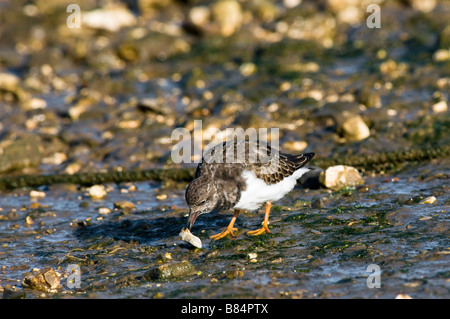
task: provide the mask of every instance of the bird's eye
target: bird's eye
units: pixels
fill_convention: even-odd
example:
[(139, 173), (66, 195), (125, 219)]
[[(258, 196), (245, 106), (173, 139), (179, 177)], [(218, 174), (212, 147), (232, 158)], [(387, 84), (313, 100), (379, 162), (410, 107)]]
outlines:
[(200, 203), (200, 205), (204, 204), (206, 201), (207, 200), (202, 200)]

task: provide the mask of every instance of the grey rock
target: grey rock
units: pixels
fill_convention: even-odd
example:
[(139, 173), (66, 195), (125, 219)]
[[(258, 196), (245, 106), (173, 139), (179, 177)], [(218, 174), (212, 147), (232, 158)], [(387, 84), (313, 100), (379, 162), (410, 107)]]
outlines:
[(160, 280), (178, 278), (192, 275), (196, 273), (194, 266), (190, 262), (185, 260), (180, 262), (174, 262), (155, 267), (151, 269), (144, 274), (144, 278), (148, 280)]
[(11, 141), (4, 140), (0, 145), (0, 173), (2, 173), (19, 170), (29, 167), (35, 167), (39, 166), (42, 160), (42, 142), (40, 137), (36, 135), (25, 135)]
[(22, 285), (23, 287), (46, 292), (50, 292), (61, 286), (58, 274), (51, 268), (46, 268), (35, 272), (34, 272), (25, 276), (22, 281)]

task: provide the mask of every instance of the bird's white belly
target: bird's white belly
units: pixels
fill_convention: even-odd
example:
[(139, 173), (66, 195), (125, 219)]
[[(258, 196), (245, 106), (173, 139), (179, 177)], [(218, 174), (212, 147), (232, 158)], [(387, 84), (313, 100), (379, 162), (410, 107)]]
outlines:
[(257, 209), (266, 202), (271, 201), (277, 201), (283, 197), (295, 187), (297, 179), (310, 170), (307, 168), (300, 168), (292, 175), (283, 179), (282, 181), (275, 184), (269, 185), (262, 180), (257, 178), (253, 172), (249, 171), (244, 171), (242, 175), (246, 182), (246, 189), (241, 193), (241, 197), (238, 203), (232, 208), (237, 209), (253, 210)]

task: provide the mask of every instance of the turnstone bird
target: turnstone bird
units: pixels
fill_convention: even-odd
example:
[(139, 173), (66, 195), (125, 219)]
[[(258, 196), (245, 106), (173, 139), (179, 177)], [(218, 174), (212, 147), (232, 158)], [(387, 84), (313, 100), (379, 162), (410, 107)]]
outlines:
[(237, 217), (242, 210), (255, 210), (265, 204), (265, 217), (261, 228), (247, 233), (252, 236), (270, 232), (268, 225), (269, 216), (272, 203), (280, 199), (293, 189), (298, 179), (309, 170), (305, 165), (314, 157), (315, 153), (307, 153), (300, 155), (292, 155), (283, 153), (257, 141), (241, 140), (227, 142), (217, 145), (206, 152), (196, 170), (195, 177), (188, 186), (186, 192), (186, 200), (190, 210), (186, 228), (190, 230), (198, 217), (203, 214), (222, 209), (235, 209), (234, 215), (227, 228), (220, 233), (209, 237), (216, 240), (224, 237), (229, 234), (234, 237), (234, 233), (237, 229), (233, 227)]

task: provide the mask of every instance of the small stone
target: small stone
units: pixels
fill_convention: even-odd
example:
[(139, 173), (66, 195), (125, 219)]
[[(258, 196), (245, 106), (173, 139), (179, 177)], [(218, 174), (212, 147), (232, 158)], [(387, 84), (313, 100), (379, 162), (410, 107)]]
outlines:
[(447, 61), (450, 60), (450, 50), (448, 49), (440, 49), (434, 52), (433, 57), (434, 61), (439, 62)]
[(165, 194), (161, 194), (159, 195), (158, 195), (155, 197), (159, 200), (163, 200), (167, 199), (167, 195)]
[(347, 111), (345, 111), (335, 117), (337, 128), (337, 132), (341, 135), (348, 140), (353, 141), (360, 141), (365, 139), (370, 136), (370, 131), (368, 127), (361, 117), (361, 116), (352, 113)]
[(89, 195), (92, 199), (101, 199), (105, 197), (107, 193), (107, 192), (104, 186), (102, 185), (94, 185), (90, 187), (89, 187), (88, 191)]
[(209, 20), (210, 16), (210, 11), (208, 7), (206, 6), (196, 6), (192, 8), (191, 8), (188, 15), (189, 21), (193, 23), (194, 25), (199, 26), (203, 26), (207, 24)]
[(32, 190), (31, 192), (30, 190), (29, 196), (32, 198), (44, 198), (46, 195), (46, 193), (42, 191), (40, 191)]
[(38, 98), (32, 98), (24, 103), (24, 107), (27, 109), (44, 109), (47, 107), (47, 103), (45, 100)]
[(79, 103), (70, 107), (68, 113), (71, 119), (75, 121), (79, 119), (80, 119), (81, 115), (87, 111), (89, 108), (91, 106), (83, 102), (85, 101), (80, 101)]
[(228, 273), (226, 277), (230, 279), (240, 278), (244, 276), (244, 272), (240, 270), (233, 270)]
[(172, 260), (173, 258), (171, 253), (168, 252), (164, 254), (164, 258), (167, 260)]
[(160, 292), (156, 293), (153, 297), (155, 299), (159, 299), (163, 298), (163, 294)]
[(226, 36), (226, 37), (231, 35), (241, 27), (243, 16), (241, 7), (238, 1), (232, 0), (224, 0), (216, 2), (212, 6), (212, 13), (213, 19), (218, 25), (221, 35)]
[(60, 152), (56, 152), (51, 155), (51, 156), (45, 158), (44, 157), (42, 161), (44, 164), (59, 165), (63, 163), (63, 162), (67, 160), (67, 155), (64, 153)]
[(429, 13), (430, 12), (436, 7), (437, 1), (435, 0), (409, 0), (410, 5), (416, 10), (421, 11), (425, 13)]
[(0, 72), (0, 89), (6, 91), (15, 92), (19, 86), (20, 82), (20, 78), (13, 74), (12, 73)]
[(283, 260), (283, 258), (282, 257), (278, 257), (278, 258), (272, 260), (271, 263), (276, 264), (278, 264), (282, 262)]
[(394, 298), (397, 299), (413, 299), (413, 298), (406, 294), (399, 294)]
[(99, 207), (98, 209), (98, 213), (104, 215), (109, 214), (111, 211), (111, 209), (107, 207)]
[(443, 100), (443, 101), (438, 102), (433, 105), (432, 108), (433, 112), (435, 113), (439, 113), (446, 112), (448, 110), (448, 106), (446, 101)]
[(291, 151), (300, 152), (301, 152), (306, 149), (308, 145), (307, 142), (303, 141), (289, 141), (283, 144), (283, 148), (285, 148)]
[(31, 209), (37, 209), (42, 207), (44, 206), (40, 203), (38, 202), (34, 202), (28, 207)]
[(255, 73), (257, 69), (256, 65), (254, 63), (248, 62), (243, 64), (239, 67), (239, 69), (240, 73), (245, 77), (247, 77)]
[(258, 256), (257, 253), (248, 253), (247, 257), (250, 261), (252, 260), (256, 260), (257, 256)]
[(137, 20), (133, 13), (124, 6), (118, 5), (110, 5), (103, 8), (83, 13), (82, 18), (82, 25), (90, 28), (106, 30), (112, 32), (116, 32), (125, 27), (133, 26), (136, 24)]
[(118, 123), (118, 127), (124, 129), (135, 129), (141, 126), (141, 120), (137, 119), (133, 119), (135, 120), (123, 120)]
[(420, 204), (432, 204), (436, 202), (436, 198), (435, 196), (432, 196), (428, 197), (424, 199), (421, 202), (420, 200)]
[(60, 282), (58, 274), (51, 268), (48, 268), (34, 272), (31, 274), (26, 275), (22, 281), (22, 285), (27, 288), (47, 292), (51, 292), (60, 286)]
[(119, 201), (114, 203), (114, 208), (123, 209), (127, 209), (131, 210), (136, 208), (135, 207), (134, 203), (127, 201)]
[(73, 162), (75, 163), (70, 163), (64, 170), (64, 172), (70, 175), (76, 174), (82, 167), (82, 164), (77, 162)]
[(28, 225), (34, 224), (34, 223), (31, 217), (29, 216), (27, 216), (25, 220), (25, 224)]
[(353, 187), (364, 183), (364, 180), (361, 176), (357, 169), (354, 168), (354, 167), (342, 165), (328, 167), (325, 171), (322, 171), (319, 177), (321, 184), (328, 188), (336, 190), (340, 189), (343, 187)]
[(56, 289), (58, 286), (60, 282), (58, 274), (52, 269), (50, 269), (50, 270), (44, 273), (43, 275), (46, 282), (50, 287), (50, 289)]

